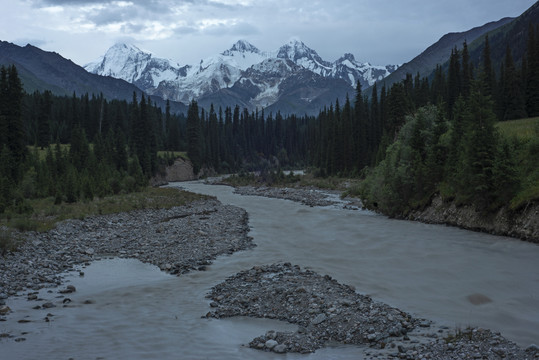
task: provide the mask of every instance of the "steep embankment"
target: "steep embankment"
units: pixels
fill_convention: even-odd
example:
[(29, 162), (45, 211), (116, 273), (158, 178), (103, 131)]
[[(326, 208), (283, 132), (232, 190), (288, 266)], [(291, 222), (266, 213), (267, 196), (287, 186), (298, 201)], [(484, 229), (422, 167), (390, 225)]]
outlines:
[(193, 167), (190, 161), (178, 157), (171, 166), (166, 166), (164, 174), (159, 174), (152, 178), (150, 182), (152, 186), (158, 186), (166, 184), (170, 182), (184, 181), (195, 180), (196, 177), (193, 171)]
[(443, 224), (460, 227), (471, 230), (485, 232), (498, 235), (504, 235), (514, 237), (533, 242), (539, 243), (539, 203), (531, 203), (527, 206), (517, 211), (512, 211), (507, 207), (503, 207), (495, 213), (486, 214), (476, 207), (468, 205), (457, 207), (454, 202), (444, 202), (438, 194), (428, 207), (424, 209), (411, 212), (406, 219), (430, 223)]

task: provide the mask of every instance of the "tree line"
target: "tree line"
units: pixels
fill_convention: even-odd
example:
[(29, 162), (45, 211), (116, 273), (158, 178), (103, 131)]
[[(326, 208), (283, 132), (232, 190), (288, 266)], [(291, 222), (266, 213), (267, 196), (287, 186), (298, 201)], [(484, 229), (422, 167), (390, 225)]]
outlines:
[(370, 94), (364, 94), (358, 82), (354, 97), (327, 106), (316, 116), (265, 114), (264, 109), (250, 111), (239, 106), (204, 110), (193, 99), (186, 114), (171, 114), (169, 106), (162, 110), (147, 97), (134, 95), (131, 102), (105, 99), (102, 95), (54, 96), (50, 91), (25, 94), (14, 66), (0, 68), (0, 182), (1, 188), (0, 209), (23, 207), (25, 198), (54, 196), (57, 201), (73, 201), (139, 188), (161, 169), (157, 151), (186, 151), (197, 173), (205, 167), (221, 173), (277, 167), (315, 167), (319, 176), (367, 176), (366, 184), (377, 184), (383, 177), (385, 186), (379, 188), (387, 199), (380, 201), (374, 187), (365, 186), (362, 193), (378, 205), (389, 203), (388, 208), (402, 210), (395, 203), (407, 204), (407, 208), (420, 204), (437, 190), (464, 203), (474, 201), (492, 202), (489, 196), (495, 196), (494, 205), (509, 199), (522, 188), (520, 178), (533, 183), (533, 170), (520, 170), (522, 154), (528, 151), (533, 159), (536, 151), (521, 144), (504, 142), (495, 131), (495, 121), (539, 115), (539, 29), (531, 26), (528, 33), (527, 56), (518, 64), (513, 63), (510, 47), (498, 72), (492, 68), (488, 36), (485, 40), (481, 64), (471, 64), (466, 42), (461, 50), (453, 49), (446, 69), (439, 65), (431, 77), (407, 74), (404, 80), (389, 87), (375, 84)]

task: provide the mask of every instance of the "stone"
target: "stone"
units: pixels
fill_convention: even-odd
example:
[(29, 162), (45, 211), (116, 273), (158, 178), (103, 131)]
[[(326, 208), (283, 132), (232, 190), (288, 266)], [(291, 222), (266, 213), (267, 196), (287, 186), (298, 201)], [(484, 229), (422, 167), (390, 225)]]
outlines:
[(5, 305), (0, 307), (0, 315), (4, 315), (8, 314), (11, 310), (8, 306)]
[(279, 344), (277, 345), (273, 348), (273, 351), (276, 353), (285, 353), (286, 351), (286, 346), (283, 344)]
[(265, 341), (265, 347), (270, 350), (271, 350), (276, 346), (278, 345), (278, 342), (272, 339)]
[(314, 325), (318, 325), (327, 320), (327, 316), (324, 314), (319, 314), (313, 319), (311, 323)]
[(51, 302), (47, 302), (43, 304), (42, 307), (46, 309), (48, 308), (52, 308), (57, 306), (55, 305)]

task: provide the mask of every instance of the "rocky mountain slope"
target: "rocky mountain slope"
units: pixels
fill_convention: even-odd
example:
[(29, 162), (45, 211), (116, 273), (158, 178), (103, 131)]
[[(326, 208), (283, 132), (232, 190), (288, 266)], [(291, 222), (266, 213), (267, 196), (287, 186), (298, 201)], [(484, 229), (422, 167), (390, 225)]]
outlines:
[(85, 66), (85, 70), (96, 74), (115, 77), (133, 83), (149, 94), (185, 103), (195, 98), (203, 107), (208, 107), (212, 103), (216, 106), (230, 106), (236, 104), (250, 109), (261, 108), (278, 109), (286, 113), (316, 113), (324, 106), (334, 102), (338, 98), (343, 100), (347, 93), (352, 96), (358, 80), (364, 88), (387, 76), (396, 69), (397, 65), (379, 66), (358, 62), (352, 54), (346, 54), (334, 62), (325, 61), (312, 49), (299, 40), (294, 39), (273, 52), (262, 51), (245, 40), (238, 41), (229, 49), (217, 55), (201, 60), (199, 64), (182, 66), (172, 61), (155, 57), (133, 45), (117, 44), (110, 48), (102, 58)]

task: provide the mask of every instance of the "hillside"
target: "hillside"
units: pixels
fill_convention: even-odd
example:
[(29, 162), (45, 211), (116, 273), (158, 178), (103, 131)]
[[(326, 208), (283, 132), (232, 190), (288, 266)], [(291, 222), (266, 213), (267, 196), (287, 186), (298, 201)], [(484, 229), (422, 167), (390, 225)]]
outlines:
[[(143, 91), (134, 85), (122, 80), (110, 77), (101, 76), (89, 73), (82, 67), (54, 52), (47, 52), (31, 45), (21, 47), (5, 41), (0, 41), (0, 64), (5, 65), (13, 64), (17, 66), (24, 88), (28, 92), (50, 90), (57, 95), (66, 95), (71, 96), (74, 92), (78, 95), (87, 93), (92, 94), (102, 94), (109, 100), (115, 99), (131, 101), (133, 94), (137, 92), (139, 99)], [(171, 103), (171, 112), (186, 112), (186, 106), (180, 103)], [(152, 101), (156, 102), (163, 109), (166, 101), (158, 97), (152, 97)]]
[[(446, 63), (449, 59), (451, 51), (455, 46), (460, 50), (465, 40), (469, 44), (476, 39), (491, 31), (507, 24), (514, 20), (514, 18), (504, 18), (498, 21), (488, 23), (482, 26), (476, 27), (467, 31), (463, 32), (450, 33), (443, 36), (437, 42), (430, 46), (420, 54), (410, 61), (402, 65), (391, 74), (382, 80), (377, 81), (380, 84), (385, 84), (388, 89), (392, 84), (404, 80), (408, 72), (415, 76), (419, 71), (420, 77), (428, 76), (434, 71), (437, 65)], [(379, 91), (382, 86), (378, 86)]]

